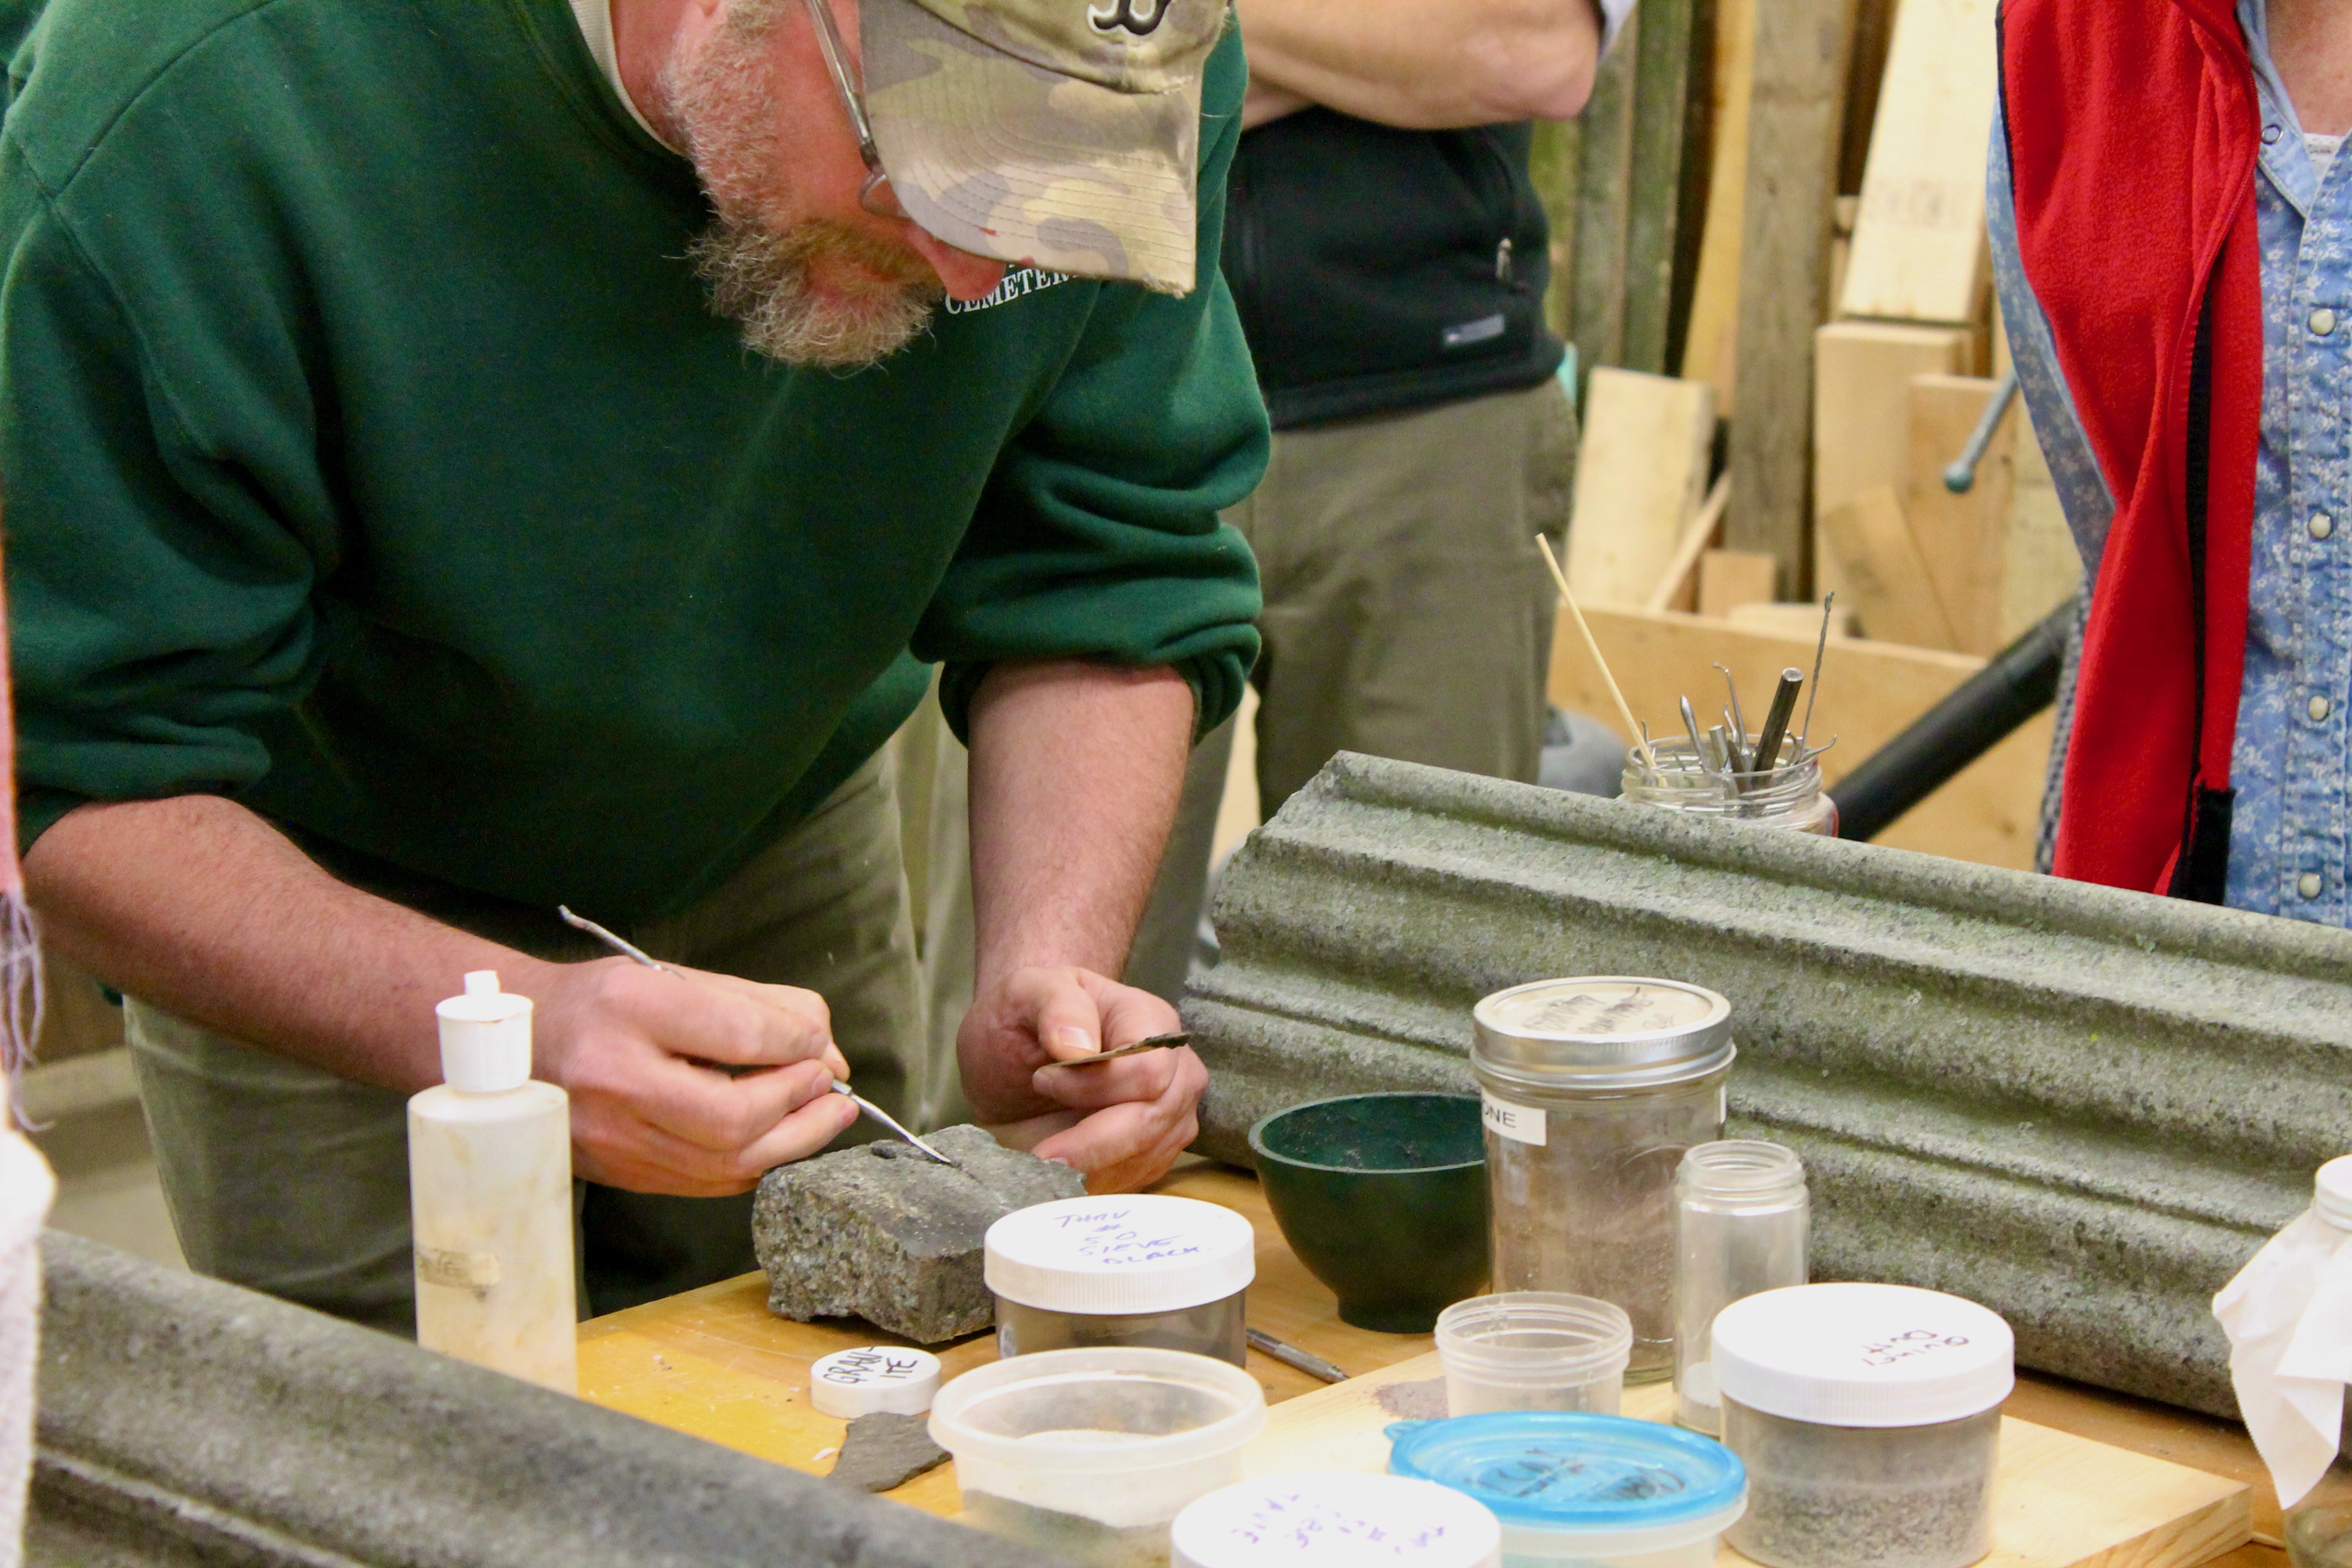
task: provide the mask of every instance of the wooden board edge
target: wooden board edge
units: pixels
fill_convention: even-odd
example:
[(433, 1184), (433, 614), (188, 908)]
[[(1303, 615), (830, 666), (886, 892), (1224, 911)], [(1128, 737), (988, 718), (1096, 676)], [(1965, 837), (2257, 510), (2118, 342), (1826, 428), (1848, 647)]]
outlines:
[(2069, 1564), (2065, 1568), (2193, 1568), (2253, 1541), (2251, 1489), (2240, 1482), (2233, 1492), (2135, 1538)]

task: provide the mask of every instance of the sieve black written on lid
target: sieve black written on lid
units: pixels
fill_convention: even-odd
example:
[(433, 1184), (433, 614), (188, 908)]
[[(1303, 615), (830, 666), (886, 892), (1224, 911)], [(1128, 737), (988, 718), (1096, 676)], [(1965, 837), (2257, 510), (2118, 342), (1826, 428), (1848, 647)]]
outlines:
[(1502, 1076), (1594, 1088), (1627, 1088), (1674, 1082), (1715, 1071), (1734, 1058), (1728, 1001), (1710, 989), (1678, 982), (1622, 975), (1536, 981), (1490, 994), (1475, 1007), (1475, 1059), (1480, 1067)]

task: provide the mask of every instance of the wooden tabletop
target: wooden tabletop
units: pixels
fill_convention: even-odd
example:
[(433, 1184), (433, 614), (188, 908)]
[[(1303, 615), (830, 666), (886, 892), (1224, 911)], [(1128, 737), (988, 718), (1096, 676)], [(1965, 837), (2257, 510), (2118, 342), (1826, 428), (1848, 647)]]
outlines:
[[(813, 1474), (829, 1470), (845, 1424), (817, 1413), (808, 1402), (808, 1367), (836, 1348), (899, 1342), (864, 1324), (836, 1321), (802, 1325), (769, 1313), (764, 1276), (752, 1274), (581, 1324), (579, 1391), (584, 1399)], [(2285, 1568), (2275, 1492), (2241, 1426), (2026, 1372), (2004, 1409), (2012, 1416), (2247, 1482), (2252, 1490), (2256, 1542), (2213, 1560), (2223, 1568)], [(1196, 1160), (1180, 1168), (1153, 1190), (1219, 1204), (1248, 1216), (1257, 1234), (1257, 1275), (1248, 1292), (1250, 1326), (1360, 1374), (1430, 1352), (1432, 1336), (1382, 1334), (1341, 1323), (1332, 1294), (1307, 1273), (1283, 1241), (1254, 1178), (1244, 1172)], [(943, 1516), (961, 1508), (951, 1467), (943, 1466), (887, 1495)], [(1323, 1386), (1316, 1379), (1253, 1351), (1248, 1363), (1272, 1405)], [(936, 1350), (947, 1378), (994, 1359), (993, 1336), (985, 1332)]]

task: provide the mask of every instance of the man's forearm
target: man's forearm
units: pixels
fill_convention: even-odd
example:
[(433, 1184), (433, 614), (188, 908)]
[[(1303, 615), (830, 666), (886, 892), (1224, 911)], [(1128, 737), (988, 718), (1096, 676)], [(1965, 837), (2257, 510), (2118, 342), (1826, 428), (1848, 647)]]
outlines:
[(537, 963), (518, 952), (456, 930), (335, 880), (255, 814), (220, 796), (200, 796), (88, 805), (70, 813), (37, 839), (25, 864), (28, 890), (47, 942), (110, 984), (194, 1021), (351, 1078), (406, 1092), (440, 1081), (435, 1004), (455, 992), (467, 969), (497, 968), (510, 989), (523, 989)]
[(1276, 117), (1268, 88), (1363, 119), (1409, 129), (1443, 129), (1536, 119), (1569, 119), (1580, 111), (1591, 91), (1601, 40), (1601, 14), (1594, 0), (1237, 0), (1255, 90), (1251, 124)]
[(970, 794), (977, 972), (980, 986), (1024, 966), (1077, 966), (1116, 978), (1123, 965), (1173, 820), (1195, 716), (1192, 689), (1173, 670), (1120, 668), (1078, 661), (1001, 666), (983, 680), (972, 701)]

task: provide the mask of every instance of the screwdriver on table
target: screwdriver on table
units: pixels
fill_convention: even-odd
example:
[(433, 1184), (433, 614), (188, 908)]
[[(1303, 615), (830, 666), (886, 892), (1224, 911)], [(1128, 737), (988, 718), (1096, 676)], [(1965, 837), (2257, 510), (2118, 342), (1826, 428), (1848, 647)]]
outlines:
[[(617, 952), (639, 963), (686, 979), (692, 979), (682, 972), (652, 957), (641, 949), (596, 922), (575, 914), (566, 907), (559, 906), (557, 912), (565, 922), (596, 938)], [(884, 1126), (935, 1162), (955, 1168), (958, 1163), (907, 1129), (874, 1103), (855, 1092), (846, 1083), (835, 1079), (830, 1084), (832, 1090), (851, 1100), (862, 1113)]]

